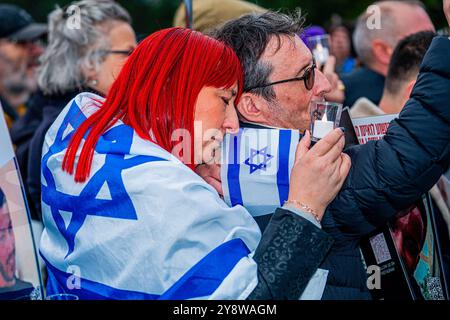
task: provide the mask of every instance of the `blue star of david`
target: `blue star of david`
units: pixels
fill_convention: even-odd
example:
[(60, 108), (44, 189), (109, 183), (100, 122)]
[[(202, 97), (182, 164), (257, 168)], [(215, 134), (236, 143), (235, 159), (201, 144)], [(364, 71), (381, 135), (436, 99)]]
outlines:
[[(250, 152), (250, 156), (249, 158), (245, 160), (245, 164), (249, 166), (250, 168), (250, 174), (252, 174), (257, 171), (259, 170), (266, 171), (267, 165), (273, 157), (273, 156), (267, 153), (268, 146), (260, 150), (258, 150), (251, 148)], [(259, 163), (255, 163), (255, 162), (258, 157), (259, 156), (263, 156), (264, 160), (263, 161)]]
[[(48, 161), (52, 155), (56, 154), (66, 149), (74, 131), (63, 137), (69, 126), (76, 128), (86, 119), (76, 103), (74, 102), (59, 129), (54, 142), (42, 159), (42, 173), (47, 185), (42, 185), (42, 201), (50, 207), (52, 215), (58, 229), (67, 242), (68, 250), (65, 259), (75, 250), (75, 238), (88, 216), (98, 216), (118, 219), (137, 220), (137, 215), (135, 209), (122, 181), (121, 172), (126, 169), (148, 162), (166, 160), (157, 157), (147, 156), (135, 156), (125, 160), (125, 155), (129, 154), (133, 137), (133, 130), (125, 125), (120, 125), (111, 129), (101, 137), (96, 146), (95, 151), (101, 154), (106, 154), (104, 165), (90, 178), (79, 196), (69, 195), (57, 190), (54, 178), (48, 166)], [(108, 184), (111, 197), (105, 200), (96, 198), (104, 183)], [(67, 227), (59, 210), (73, 213), (71, 219)]]

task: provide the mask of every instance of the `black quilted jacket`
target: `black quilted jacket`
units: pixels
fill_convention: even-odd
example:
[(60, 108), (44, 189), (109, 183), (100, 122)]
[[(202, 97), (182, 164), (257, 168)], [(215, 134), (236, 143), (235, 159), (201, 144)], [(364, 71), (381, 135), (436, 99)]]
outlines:
[(328, 208), (322, 223), (323, 229), (335, 239), (334, 244), (321, 267), (330, 271), (323, 299), (370, 299), (366, 286), (367, 276), (364, 271), (359, 250), (359, 242), (361, 238), (381, 226), (394, 217), (399, 210), (405, 209), (431, 188), (448, 167), (450, 160), (450, 39), (445, 37), (436, 37), (426, 55), (422, 64), (420, 73), (410, 99), (397, 119), (392, 122), (383, 140), (370, 142), (364, 145), (351, 148), (346, 151), (352, 159), (352, 169), (340, 193)]

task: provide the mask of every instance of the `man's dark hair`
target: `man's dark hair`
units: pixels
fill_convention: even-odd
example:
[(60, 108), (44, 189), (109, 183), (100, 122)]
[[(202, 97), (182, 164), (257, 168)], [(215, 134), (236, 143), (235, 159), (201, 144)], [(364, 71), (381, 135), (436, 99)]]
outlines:
[[(211, 36), (219, 40), (224, 42), (234, 50), (242, 64), (244, 75), (244, 91), (249, 91), (246, 89), (269, 83), (268, 78), (272, 71), (272, 65), (258, 61), (272, 37), (276, 36), (280, 45), (280, 37), (284, 35), (288, 36), (292, 36), (301, 32), (303, 28), (304, 18), (298, 8), (293, 14), (284, 14), (279, 12), (269, 11), (262, 13), (252, 13), (230, 21), (226, 23), (212, 32)], [(250, 91), (268, 100), (275, 99), (275, 93), (271, 86), (263, 88), (257, 88)]]
[(416, 77), (419, 71), (423, 58), (429, 47), (435, 34), (433, 31), (422, 31), (409, 36), (400, 41), (396, 47), (392, 55), (386, 79), (385, 88), (390, 94), (398, 94), (404, 83)]

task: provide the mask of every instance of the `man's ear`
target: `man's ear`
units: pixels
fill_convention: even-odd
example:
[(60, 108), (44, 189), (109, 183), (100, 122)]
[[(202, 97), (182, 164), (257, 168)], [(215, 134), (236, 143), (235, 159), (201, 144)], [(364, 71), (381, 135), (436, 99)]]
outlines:
[(237, 109), (241, 117), (245, 120), (252, 122), (260, 122), (263, 117), (261, 110), (261, 104), (263, 99), (252, 94), (248, 93), (244, 93), (241, 97), (237, 106)]
[(392, 47), (381, 39), (374, 39), (372, 43), (372, 49), (373, 55), (378, 62), (386, 66), (388, 66), (391, 59), (391, 58), (393, 51)]
[(412, 80), (407, 84), (405, 92), (405, 101), (409, 100), (410, 96), (416, 82), (416, 79), (415, 79), (413, 80)]

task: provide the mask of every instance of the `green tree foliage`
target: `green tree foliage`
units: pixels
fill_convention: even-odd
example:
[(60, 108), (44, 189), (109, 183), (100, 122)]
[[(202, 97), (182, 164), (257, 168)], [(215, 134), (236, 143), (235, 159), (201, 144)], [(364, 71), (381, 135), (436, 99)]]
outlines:
[[(251, 0), (255, 3), (267, 8), (289, 10), (300, 7), (304, 13), (307, 13), (307, 20), (308, 24), (313, 24), (324, 25), (328, 23), (333, 14), (338, 14), (345, 20), (350, 21), (354, 20), (369, 5), (374, 1), (368, 0), (301, 0)], [(118, 0), (130, 13), (133, 18), (133, 25), (138, 34), (145, 35), (159, 29), (171, 26), (174, 14), (181, 0)], [(29, 12), (39, 21), (44, 22), (49, 12), (54, 9), (56, 5), (63, 6), (72, 1), (68, 0), (40, 0), (36, 1), (28, 0), (9, 0), (1, 2), (9, 2), (14, 3), (24, 8)], [(433, 21), (438, 29), (446, 26), (444, 14), (442, 14), (442, 0), (425, 0), (424, 3)]]

